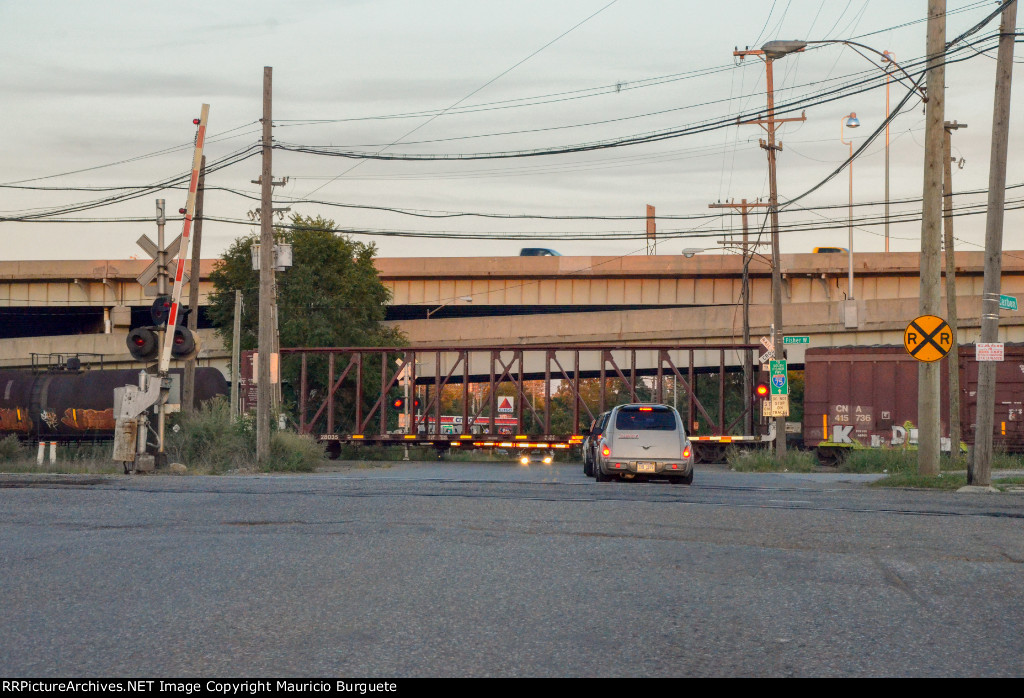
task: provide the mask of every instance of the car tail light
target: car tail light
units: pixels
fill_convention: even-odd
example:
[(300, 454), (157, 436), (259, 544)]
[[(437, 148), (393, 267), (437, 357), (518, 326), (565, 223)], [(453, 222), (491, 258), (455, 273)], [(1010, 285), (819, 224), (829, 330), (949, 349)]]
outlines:
[(610, 457), (611, 453), (609, 446), (606, 444), (602, 446), (601, 453), (603, 457)]
[(682, 456), (685, 460), (689, 458), (691, 453), (689, 445), (683, 448)]

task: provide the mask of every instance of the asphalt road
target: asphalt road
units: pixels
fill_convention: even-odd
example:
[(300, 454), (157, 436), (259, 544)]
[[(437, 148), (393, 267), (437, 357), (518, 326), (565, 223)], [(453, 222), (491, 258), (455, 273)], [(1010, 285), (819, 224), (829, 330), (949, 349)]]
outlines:
[(597, 483), (583, 476), (578, 465), (411, 464), (376, 467), (338, 466), (335, 472), (298, 476), (0, 476), (0, 676), (104, 676), (260, 677), (273, 676), (1023, 676), (1024, 661), (1024, 496), (867, 489), (864, 476), (740, 474), (699, 466), (693, 487), (660, 483)]

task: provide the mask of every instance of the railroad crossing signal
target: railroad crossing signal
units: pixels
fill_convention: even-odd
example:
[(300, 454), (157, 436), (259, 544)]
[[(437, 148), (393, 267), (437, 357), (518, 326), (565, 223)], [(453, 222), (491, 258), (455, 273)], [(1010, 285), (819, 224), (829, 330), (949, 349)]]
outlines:
[(943, 318), (931, 315), (923, 315), (910, 322), (905, 331), (904, 344), (908, 353), (917, 360), (924, 362), (931, 362), (944, 358), (952, 347), (952, 330)]
[[(159, 257), (159, 247), (147, 235), (143, 235), (137, 240), (137, 244), (154, 259), (136, 279), (142, 285), (146, 295), (156, 295), (158, 292), (156, 288), (150, 286), (151, 282), (155, 280), (160, 271), (158, 263)], [(164, 251), (165, 265), (169, 266), (178, 255), (181, 242), (181, 234), (173, 241), (167, 245)], [(187, 272), (183, 275), (185, 282), (189, 278)]]

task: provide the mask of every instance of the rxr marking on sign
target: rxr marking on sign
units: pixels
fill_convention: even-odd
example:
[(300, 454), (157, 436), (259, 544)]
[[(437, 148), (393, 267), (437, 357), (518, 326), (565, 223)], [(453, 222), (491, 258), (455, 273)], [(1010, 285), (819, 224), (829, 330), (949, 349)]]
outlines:
[(952, 345), (952, 332), (945, 320), (939, 317), (930, 315), (925, 315), (917, 318), (908, 325), (905, 331), (904, 342), (907, 352), (916, 359), (923, 362), (932, 362), (945, 357)]

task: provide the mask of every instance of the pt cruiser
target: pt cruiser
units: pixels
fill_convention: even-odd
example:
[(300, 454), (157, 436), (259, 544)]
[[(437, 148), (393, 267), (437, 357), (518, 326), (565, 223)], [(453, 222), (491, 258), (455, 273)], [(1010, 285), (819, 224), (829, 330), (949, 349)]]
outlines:
[(608, 481), (617, 476), (624, 479), (666, 478), (675, 483), (691, 484), (693, 479), (693, 449), (686, 436), (682, 422), (676, 410), (669, 406), (653, 404), (627, 404), (613, 408), (604, 426), (604, 431), (593, 465), (594, 476), (598, 482)]

